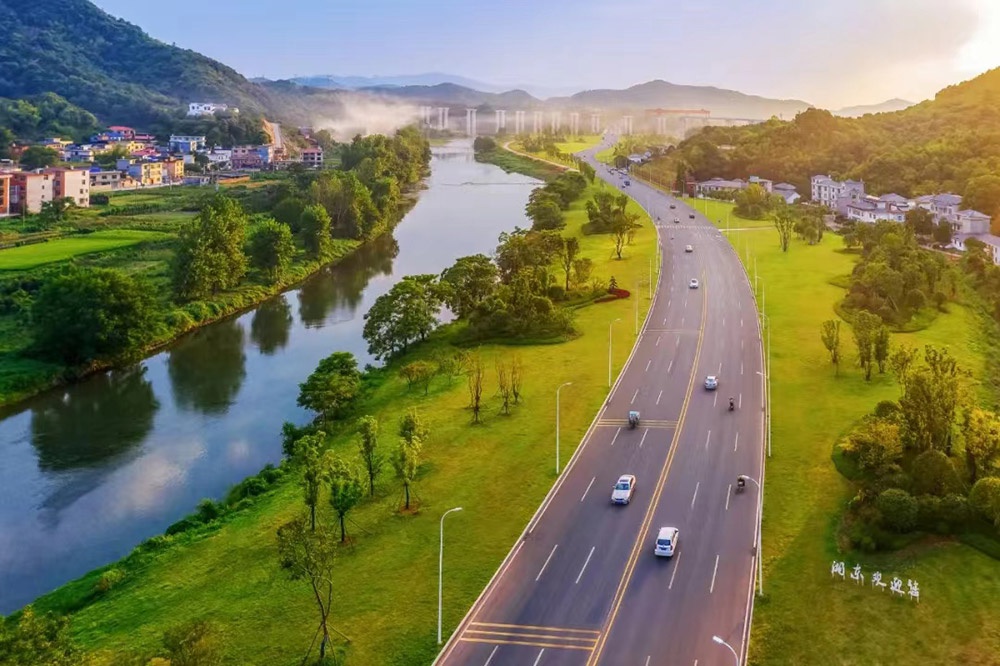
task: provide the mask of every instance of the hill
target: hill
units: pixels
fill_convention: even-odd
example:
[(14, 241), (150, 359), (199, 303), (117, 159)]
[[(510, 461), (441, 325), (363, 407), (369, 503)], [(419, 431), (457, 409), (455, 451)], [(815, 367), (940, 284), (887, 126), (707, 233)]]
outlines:
[(605, 89), (583, 91), (567, 98), (552, 99), (548, 102), (567, 107), (580, 107), (604, 109), (673, 108), (707, 109), (715, 116), (760, 119), (773, 117), (790, 117), (812, 106), (806, 102), (799, 100), (781, 100), (749, 95), (736, 91), (707, 86), (678, 85), (661, 80), (654, 80), (621, 90)]
[(833, 111), (833, 115), (844, 117), (860, 117), (867, 114), (901, 111), (914, 105), (914, 103), (898, 98), (894, 98), (877, 104), (862, 105), (847, 107)]
[(489, 93), (450, 83), (442, 83), (431, 86), (381, 86), (361, 88), (360, 92), (404, 99), (409, 101), (460, 105), (472, 107), (487, 105), (499, 108), (506, 106), (523, 108), (541, 105), (541, 101), (522, 90), (514, 90), (501, 93)]
[[(810, 109), (789, 122), (775, 120), (743, 128), (708, 127), (680, 144), (670, 160), (685, 160), (698, 179), (714, 177), (745, 177), (752, 174), (797, 185), (800, 192), (808, 192), (809, 176), (825, 172), (841, 178), (863, 179), (872, 193), (896, 192), (907, 197), (937, 192), (954, 192), (966, 196), (963, 205), (1000, 217), (1000, 134), (1000, 67), (969, 81), (943, 89), (932, 99), (897, 112), (842, 119), (824, 110)], [(720, 144), (733, 148), (720, 151)]]

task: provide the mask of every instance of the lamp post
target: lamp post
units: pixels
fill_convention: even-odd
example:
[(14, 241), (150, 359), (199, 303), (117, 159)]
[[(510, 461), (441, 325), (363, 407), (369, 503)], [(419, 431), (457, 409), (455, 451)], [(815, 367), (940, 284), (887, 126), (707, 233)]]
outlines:
[(767, 441), (768, 457), (771, 457), (771, 441), (772, 437), (771, 418), (771, 412), (770, 408), (771, 402), (771, 335), (770, 337), (771, 328), (769, 316), (762, 312), (761, 313), (762, 322), (766, 325), (767, 335), (765, 349), (766, 355), (763, 372), (758, 371), (766, 383), (764, 388), (767, 425)]
[(556, 475), (558, 476), (560, 472), (560, 403), (559, 398), (561, 389), (572, 384), (572, 382), (565, 382), (557, 388), (556, 397)]
[(717, 635), (713, 635), (712, 640), (717, 644), (725, 646), (733, 655), (736, 661), (736, 666), (740, 666), (740, 658), (733, 647)]
[(759, 482), (755, 479), (747, 475), (740, 475), (738, 478), (751, 481), (757, 486), (759, 498), (758, 505), (758, 515), (756, 537), (758, 572), (758, 594), (762, 596), (763, 592), (762, 559), (762, 531), (761, 527), (762, 511), (762, 488)]
[(641, 293), (641, 279), (637, 279), (634, 302), (634, 335), (638, 337), (638, 313), (639, 309), (638, 305), (639, 297), (639, 293)]
[(608, 365), (608, 385), (610, 389), (612, 382), (612, 336), (613, 324), (621, 320), (621, 318), (617, 318), (611, 322), (609, 326), (609, 342)]
[(441, 517), (440, 522), (440, 539), (439, 562), (439, 591), (438, 600), (439, 604), (437, 635), (437, 640), (439, 646), (442, 642), (442, 603), (443, 581), (443, 559), (444, 537), (444, 520), (447, 515), (451, 513), (463, 510), (461, 506), (446, 511)]

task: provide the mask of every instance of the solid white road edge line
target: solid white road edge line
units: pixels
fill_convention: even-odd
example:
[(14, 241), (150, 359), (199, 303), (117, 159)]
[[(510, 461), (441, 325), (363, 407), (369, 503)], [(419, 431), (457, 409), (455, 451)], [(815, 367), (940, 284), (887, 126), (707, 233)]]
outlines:
[(559, 544), (554, 544), (553, 548), (540, 570), (535, 580), (537, 582), (540, 578), (543, 573), (549, 562), (553, 556)]
[(574, 584), (578, 584), (595, 550), (596, 546), (592, 546), (592, 547), (576, 579)]

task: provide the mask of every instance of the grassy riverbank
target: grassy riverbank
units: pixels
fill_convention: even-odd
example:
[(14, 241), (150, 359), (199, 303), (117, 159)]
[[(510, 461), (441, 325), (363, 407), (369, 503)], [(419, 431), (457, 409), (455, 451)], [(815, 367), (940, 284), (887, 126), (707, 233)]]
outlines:
[[(347, 664), (428, 664), (436, 653), (435, 635), (438, 520), (443, 510), (460, 505), (465, 511), (450, 518), (445, 581), (445, 629), (453, 628), (487, 582), (554, 480), (554, 392), (565, 380), (574, 383), (562, 391), (562, 457), (567, 461), (606, 396), (606, 326), (616, 317), (628, 322), (638, 297), (642, 316), (650, 304), (644, 289), (630, 298), (578, 308), (575, 325), (582, 335), (562, 344), (481, 347), (488, 368), (485, 395), (490, 397), (483, 425), (472, 426), (465, 380), (435, 379), (428, 396), (408, 387), (396, 372), (400, 365), (448, 347), (456, 328), (442, 329), (432, 340), (376, 375), (375, 386), (360, 412), (374, 414), (383, 425), (382, 447), (392, 447), (396, 420), (409, 407), (417, 407), (431, 429), (424, 451), (425, 462), (415, 486), (420, 508), (413, 516), (397, 513), (403, 490), (384, 473), (376, 500), (363, 503), (352, 515), (347, 528), (356, 541), (341, 552), (334, 576), (335, 603), (331, 623), (351, 638)], [(210, 619), (220, 630), (228, 662), (250, 664), (298, 664), (313, 637), (316, 624), (314, 605), (307, 584), (288, 581), (277, 566), (274, 535), (277, 526), (303, 511), (302, 494), (296, 478), (286, 478), (248, 509), (234, 513), (215, 528), (172, 538), (170, 544), (128, 564), (125, 581), (101, 598), (91, 594), (100, 572), (95, 572), (38, 600), (38, 609), (74, 610), (71, 627), (75, 640), (86, 649), (120, 654), (127, 649), (155, 655), (165, 630), (196, 618)], [(646, 276), (649, 258), (655, 251), (655, 233), (647, 217), (622, 261), (613, 260), (611, 237), (581, 235), (591, 189), (569, 209), (565, 233), (580, 236), (581, 255), (594, 260), (594, 276), (629, 286)], [(500, 415), (491, 359), (517, 353), (524, 363), (524, 401), (507, 416)], [(633, 332), (622, 323), (613, 361), (619, 371), (628, 355)], [(354, 455), (356, 439), (350, 432), (335, 436), (332, 448)], [(333, 520), (325, 507), (321, 519)]]
[(561, 167), (514, 153), (498, 145), (496, 149), (476, 152), (476, 160), (492, 164), (499, 167), (508, 173), (515, 172), (546, 181), (552, 180), (566, 169)]
[[(845, 291), (833, 283), (850, 273), (857, 256), (844, 252), (841, 238), (829, 233), (815, 247), (794, 239), (788, 254), (779, 251), (777, 234), (762, 228), (731, 233), (731, 240), (752, 273), (756, 264), (772, 326), (773, 457), (767, 461), (763, 531), (765, 597), (757, 603), (751, 640), (750, 664), (791, 664), (992, 663), (1000, 652), (1000, 634), (986, 628), (1000, 626), (1000, 562), (954, 540), (937, 538), (922, 542), (896, 553), (873, 555), (840, 552), (836, 540), (836, 525), (853, 491), (830, 460), (837, 441), (880, 400), (898, 398), (898, 389), (890, 375), (877, 375), (867, 384), (856, 367), (849, 329), (842, 329), (843, 366), (838, 378), (819, 337), (820, 322), (836, 317), (834, 307)], [(970, 308), (949, 303), (949, 311), (920, 332), (893, 335), (893, 344), (944, 346), (980, 380), (985, 377), (987, 337), (995, 327)], [(830, 566), (835, 559), (863, 565), (866, 576), (879, 569), (886, 578), (917, 579), (922, 593), (919, 605), (830, 577)], [(709, 202), (713, 219), (729, 204)]]

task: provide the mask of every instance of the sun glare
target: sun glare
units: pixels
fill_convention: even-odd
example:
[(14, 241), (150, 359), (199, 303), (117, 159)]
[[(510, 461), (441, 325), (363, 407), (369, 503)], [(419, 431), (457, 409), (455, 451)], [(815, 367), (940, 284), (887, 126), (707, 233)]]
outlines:
[(974, 74), (978, 74), (993, 68), (1000, 66), (1000, 4), (994, 0), (980, 1), (980, 23), (972, 38), (959, 52), (957, 58), (957, 65), (960, 70)]

